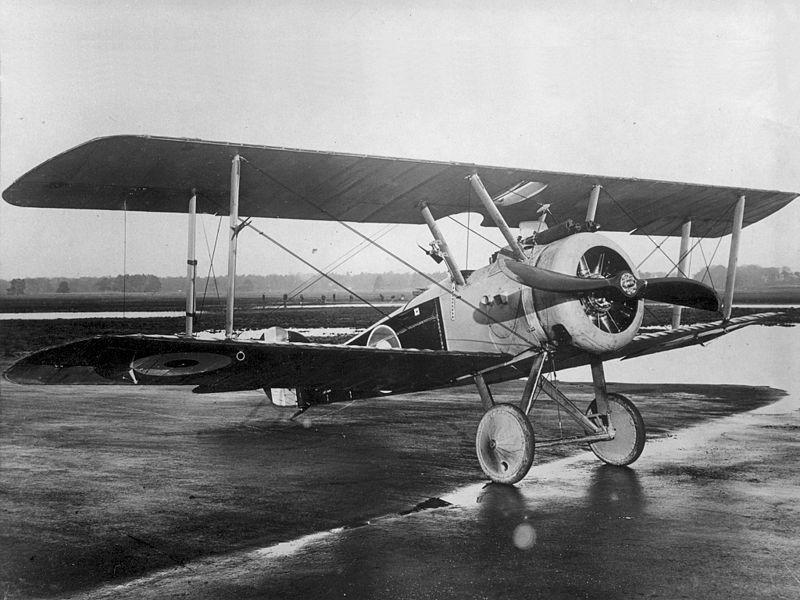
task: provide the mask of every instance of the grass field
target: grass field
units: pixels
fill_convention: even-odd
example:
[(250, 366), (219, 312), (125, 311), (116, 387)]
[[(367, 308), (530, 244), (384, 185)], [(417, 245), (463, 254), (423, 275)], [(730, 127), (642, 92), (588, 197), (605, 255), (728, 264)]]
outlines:
[[(179, 294), (143, 293), (72, 293), (60, 294), (49, 294), (16, 296), (0, 294), (0, 313), (61, 312), (137, 311), (182, 311), (185, 307), (185, 297)], [(738, 291), (734, 297), (734, 303), (771, 305), (786, 304), (800, 305), (800, 286), (787, 286), (753, 290)], [(237, 294), (236, 301), (237, 310), (250, 310), (265, 305), (264, 300), (260, 294)], [(212, 312), (224, 310), (225, 299), (210, 295), (204, 299), (198, 296), (198, 308)], [(331, 305), (358, 302), (357, 298), (351, 299), (349, 294), (337, 294), (335, 301), (329, 293), (326, 297), (326, 303)], [(401, 296), (407, 301), (413, 295), (409, 292), (397, 291), (382, 291), (384, 302), (394, 298), (400, 303)], [(359, 292), (359, 296), (373, 303), (381, 302), (381, 294), (377, 292)], [(282, 296), (266, 296), (266, 306), (278, 308), (282, 306)], [(321, 295), (305, 296), (305, 304), (320, 304)], [(299, 298), (289, 299), (289, 304), (293, 306), (301, 305)]]
[[(0, 313), (59, 312), (144, 311), (180, 311), (185, 309), (185, 296), (178, 294), (163, 294), (139, 293), (123, 295), (119, 293), (74, 293), (60, 294), (49, 294), (14, 296), (0, 296)], [(260, 294), (250, 295), (242, 295), (236, 294), (236, 308), (247, 310), (265, 306), (265, 302)], [(213, 312), (224, 310), (226, 299), (214, 296), (204, 299), (198, 297), (196, 308)], [(322, 303), (321, 295), (306, 295), (303, 303), (296, 297), (287, 303), (292, 306), (315, 305)], [(334, 305), (360, 302), (355, 296), (351, 301), (348, 294), (337, 294), (335, 301), (329, 293), (323, 303)], [(411, 293), (383, 292), (383, 302), (390, 302), (393, 296), (399, 304), (401, 295), (406, 301), (411, 297)], [(267, 296), (265, 300), (268, 307), (281, 308), (283, 303), (282, 296)], [(375, 292), (365, 292), (358, 295), (372, 303), (381, 303), (381, 295)]]

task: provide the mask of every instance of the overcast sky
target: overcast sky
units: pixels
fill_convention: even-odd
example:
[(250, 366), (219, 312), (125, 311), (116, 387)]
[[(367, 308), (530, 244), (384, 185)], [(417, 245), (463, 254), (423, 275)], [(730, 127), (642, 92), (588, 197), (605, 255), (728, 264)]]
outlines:
[[(115, 134), (147, 134), (586, 173), (629, 176), (800, 192), (800, 42), (800, 13), (796, 1), (548, 2), (326, 2), (51, 0), (0, 0), (0, 110), (0, 187), (5, 188), (35, 165), (88, 139)], [(185, 216), (128, 213), (126, 229), (120, 212), (21, 209), (0, 202), (0, 277), (113, 275), (121, 272), (179, 276), (185, 269)], [(800, 200), (744, 232), (740, 262), (800, 268)], [(336, 224), (257, 220), (257, 225), (323, 268), (361, 240)], [(309, 269), (249, 231), (240, 239), (239, 273), (298, 272)], [(424, 270), (439, 269), (415, 247), (430, 241), (427, 228), (395, 227), (382, 241)], [(483, 265), (492, 247), (472, 237), (467, 265), (465, 230), (446, 222), (444, 229), (463, 268)], [(408, 270), (392, 259), (373, 249), (344, 265), (342, 271)], [(213, 242), (217, 221), (206, 216), (199, 234), (200, 274), (207, 272), (206, 236)], [(637, 263), (651, 251), (649, 239), (618, 237)], [(658, 253), (641, 268), (662, 271), (670, 266)], [(726, 263), (728, 239), (723, 239), (714, 263)], [(216, 272), (225, 273), (222, 243)], [(704, 245), (708, 257), (718, 246), (713, 239)], [(700, 255), (693, 259), (693, 271), (703, 266)], [(380, 225), (362, 228), (367, 233), (383, 231)], [(677, 240), (666, 246), (676, 255)], [(496, 231), (480, 230), (497, 240)]]

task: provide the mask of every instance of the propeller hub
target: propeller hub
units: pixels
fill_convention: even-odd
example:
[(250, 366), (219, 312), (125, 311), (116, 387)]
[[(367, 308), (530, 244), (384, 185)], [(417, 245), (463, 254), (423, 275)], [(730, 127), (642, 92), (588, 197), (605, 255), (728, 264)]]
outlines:
[(637, 295), (639, 288), (639, 283), (636, 277), (631, 272), (625, 272), (620, 275), (619, 282), (619, 286), (622, 293), (629, 297), (633, 298)]

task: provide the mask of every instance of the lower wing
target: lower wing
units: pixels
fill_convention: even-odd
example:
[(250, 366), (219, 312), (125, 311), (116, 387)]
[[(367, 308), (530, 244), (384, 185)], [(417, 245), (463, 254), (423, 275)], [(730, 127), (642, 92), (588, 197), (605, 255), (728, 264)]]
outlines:
[(638, 334), (631, 343), (613, 355), (612, 358), (628, 359), (698, 344), (703, 344), (726, 334), (750, 325), (762, 323), (780, 316), (781, 313), (771, 312), (743, 316), (731, 319), (688, 325), (674, 329)]
[[(205, 393), (273, 388), (301, 388), (317, 394), (345, 394), (349, 397), (365, 397), (430, 389), (463, 382), (466, 377), (483, 371), (492, 382), (523, 376), (528, 372), (520, 367), (520, 361), (530, 360), (530, 351), (519, 357), (499, 354), (402, 349), (386, 349), (362, 346), (297, 343), (271, 343), (248, 340), (200, 340), (175, 336), (128, 335), (96, 337), (37, 352), (15, 363), (4, 375), (10, 381), (22, 384), (68, 385), (72, 384), (193, 385), (196, 393)], [(773, 319), (781, 313), (761, 313), (727, 320), (683, 326), (679, 328), (638, 334), (630, 344), (603, 359), (628, 359), (707, 342), (743, 327)], [(588, 364), (591, 356), (567, 345), (554, 351), (554, 363), (561, 369)]]
[(445, 386), (461, 378), (507, 360), (508, 356), (489, 353), (473, 353), (404, 349), (386, 349), (362, 346), (227, 340), (200, 340), (175, 336), (130, 335), (95, 337), (38, 352), (15, 363), (4, 375), (10, 381), (22, 384), (67, 385), (71, 384), (194, 385), (196, 393), (204, 393), (272, 388), (300, 388), (325, 393), (332, 390), (346, 390), (354, 397), (406, 392)]

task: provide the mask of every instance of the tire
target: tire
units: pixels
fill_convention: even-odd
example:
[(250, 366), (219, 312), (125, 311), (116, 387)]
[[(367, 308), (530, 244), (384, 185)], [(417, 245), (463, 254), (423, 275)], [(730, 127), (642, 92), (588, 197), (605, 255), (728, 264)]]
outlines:
[[(643, 451), (646, 439), (645, 425), (640, 413), (634, 404), (626, 397), (620, 394), (612, 393), (607, 395), (609, 415), (596, 417), (602, 424), (607, 426), (609, 420), (615, 431), (615, 438), (612, 440), (590, 443), (589, 447), (600, 460), (610, 465), (623, 466), (631, 464), (637, 460)], [(596, 401), (592, 401), (587, 410), (587, 414), (594, 414), (598, 411)]]
[(509, 404), (497, 404), (486, 412), (479, 423), (476, 438), (476, 452), (482, 470), (494, 483), (513, 484), (523, 479), (530, 469), (533, 462), (535, 446), (534, 432), (528, 418), (517, 406)]

